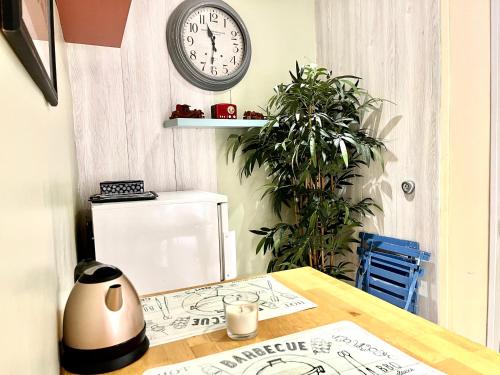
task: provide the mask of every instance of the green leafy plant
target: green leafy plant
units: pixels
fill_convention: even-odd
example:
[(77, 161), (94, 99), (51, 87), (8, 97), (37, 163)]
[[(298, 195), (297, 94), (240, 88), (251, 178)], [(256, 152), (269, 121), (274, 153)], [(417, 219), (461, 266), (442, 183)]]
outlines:
[[(292, 82), (276, 86), (266, 108), (268, 122), (263, 128), (252, 128), (240, 135), (230, 135), (228, 139), (228, 156), (232, 155), (233, 162), (239, 149), (244, 159), (240, 177), (248, 177), (259, 167), (265, 167), (270, 182), (265, 186), (264, 196), (270, 196), (274, 212), (282, 221), (271, 227), (265, 227), (250, 231), (262, 237), (255, 251), (272, 252), (273, 256), (268, 267), (269, 271), (281, 270), (309, 265), (325, 273), (341, 279), (348, 279), (351, 263), (345, 260), (345, 255), (351, 251), (351, 245), (357, 241), (355, 237), (356, 229), (362, 226), (362, 218), (373, 213), (373, 208), (379, 208), (370, 197), (355, 203), (346, 196), (346, 187), (352, 185), (359, 173), (361, 166), (370, 166), (370, 161), (379, 160), (383, 165), (382, 152), (385, 148), (383, 142), (370, 136), (363, 124), (363, 116), (368, 112), (378, 109), (382, 99), (372, 98), (367, 91), (359, 87), (360, 78), (353, 76), (334, 77), (327, 69), (309, 65), (301, 67), (297, 64), (295, 73), (290, 72)], [(282, 215), (283, 206), (291, 208), (292, 215)], [(290, 216), (291, 220), (283, 220), (283, 216)]]

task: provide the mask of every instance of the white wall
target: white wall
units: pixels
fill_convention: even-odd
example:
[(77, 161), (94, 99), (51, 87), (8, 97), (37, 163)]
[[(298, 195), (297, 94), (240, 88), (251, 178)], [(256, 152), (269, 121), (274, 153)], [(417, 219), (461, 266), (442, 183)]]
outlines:
[(115, 48), (76, 44), (68, 44), (68, 52), (73, 99), (77, 157), (79, 168), (79, 208), (89, 208), (88, 197), (99, 192), (99, 182), (108, 180), (129, 179), (144, 179), (146, 190), (165, 191), (195, 189), (211, 191), (216, 190), (214, 135), (214, 130), (170, 129), (163, 128), (163, 122), (168, 119), (176, 104), (189, 104), (209, 114), (213, 98), (212, 93), (200, 90), (183, 79), (173, 65), (169, 57), (165, 35), (167, 21), (171, 13), (182, 0), (134, 0), (131, 4), (121, 48)]
[[(331, 66), (335, 72), (360, 74), (364, 79), (363, 83), (374, 95), (393, 100), (397, 105), (385, 104), (380, 128), (389, 148), (385, 173), (370, 173), (369, 178), (362, 180), (362, 194), (370, 194), (373, 187), (382, 193), (377, 197), (385, 209), (368, 228), (390, 235), (419, 241), (424, 248), (432, 252), (432, 262), (426, 266), (427, 274), (421, 289), (424, 293), (421, 311), (424, 316), (479, 343), (485, 343), (487, 306), (490, 133), (490, 0), (471, 1), (465, 0), (317, 0), (317, 19), (318, 61)], [(417, 184), (415, 196), (411, 200), (401, 194), (400, 183), (407, 178), (413, 178)]]
[(500, 225), (500, 138), (500, 50), (500, 0), (491, 0), (491, 7), (491, 117), (491, 135), (490, 196), (490, 239), (488, 301), (488, 328), (487, 341), (490, 348), (500, 351), (500, 232), (493, 229)]
[[(198, 89), (184, 80), (176, 70), (169, 57), (165, 39), (165, 29), (168, 16), (182, 0), (133, 0), (121, 49), (73, 44), (68, 45), (71, 81), (74, 105), (76, 144), (79, 173), (80, 208), (87, 207), (88, 196), (99, 191), (99, 181), (124, 178), (144, 179), (147, 190), (166, 191), (190, 189), (215, 190), (229, 196), (230, 228), (237, 231), (238, 265), (240, 274), (262, 273), (266, 270), (267, 260), (254, 254), (258, 238), (249, 233), (249, 229), (272, 224), (277, 220), (260, 197), (262, 193), (259, 189), (265, 182), (264, 174), (239, 184), (238, 164), (226, 163), (226, 139), (230, 132), (217, 130), (164, 129), (162, 125), (176, 105), (186, 103), (202, 109), (208, 117), (212, 103), (229, 101), (230, 93), (215, 94)], [(245, 109), (259, 110), (271, 95), (273, 86), (289, 78), (288, 71), (294, 67), (296, 59), (305, 64), (315, 60), (316, 49), (314, 35), (314, 3), (310, 0), (227, 0), (241, 15), (251, 35), (253, 52), (251, 66), (246, 76), (231, 92), (233, 102), (237, 104), (241, 117)], [(285, 13), (288, 17), (275, 17)]]
[[(237, 105), (240, 116), (247, 110), (263, 112), (259, 107), (264, 107), (273, 93), (273, 88), (276, 84), (290, 81), (289, 70), (294, 70), (296, 60), (301, 64), (315, 62), (316, 54), (314, 4), (313, 0), (227, 0), (241, 15), (251, 35), (253, 52), (251, 66), (245, 78), (230, 92), (215, 95), (216, 102), (229, 102), (230, 98)], [(255, 256), (255, 250), (260, 237), (250, 233), (249, 230), (275, 224), (278, 220), (272, 213), (267, 199), (261, 200), (263, 191), (262, 187), (266, 182), (266, 176), (263, 170), (259, 170), (250, 178), (239, 181), (239, 171), (242, 161), (239, 157), (234, 163), (226, 163), (227, 136), (238, 131), (217, 130), (216, 135), (218, 191), (229, 197), (229, 227), (237, 232), (238, 270), (240, 275), (262, 273), (266, 271), (269, 257)], [(287, 15), (278, 17), (275, 15)]]
[(60, 28), (56, 20), (59, 93), (59, 105), (54, 108), (47, 105), (41, 93), (10, 48), (3, 36), (0, 36), (0, 107), (2, 134), (0, 138), (0, 242), (1, 255), (0, 268), (0, 318), (2, 330), (0, 337), (0, 372), (5, 375), (24, 374), (59, 374), (58, 351), (58, 325), (67, 295), (72, 285), (72, 272), (75, 262), (74, 223), (76, 183), (75, 160), (72, 125), (72, 107), (65, 56), (65, 46), (61, 39)]
[[(335, 74), (354, 74), (362, 78), (360, 85), (368, 90), (371, 95), (391, 101), (385, 103), (380, 114), (374, 113), (367, 121), (373, 134), (383, 139), (388, 149), (384, 156), (386, 163), (384, 171), (376, 164), (361, 172), (365, 177), (357, 179), (352, 191), (355, 201), (371, 196), (384, 210), (365, 220), (365, 230), (395, 237), (419, 242), (422, 249), (431, 252), (431, 261), (425, 263), (426, 274), (420, 286), (418, 314), (436, 322), (437, 317), (438, 294), (437, 268), (439, 253), (439, 149), (438, 145), (440, 100), (439, 42), (440, 38), (439, 17), (439, 0), (316, 0), (316, 20), (318, 47), (318, 62), (333, 70)], [(413, 180), (417, 186), (413, 195), (404, 195), (400, 185), (406, 180)]]
[(441, 0), (442, 9), (441, 20), (442, 94), (442, 105), (440, 135), (441, 205), (441, 237), (439, 266), (440, 276), (439, 294), (440, 324), (477, 342), (484, 344), (486, 335), (488, 277), (489, 204), (490, 120), (490, 0)]

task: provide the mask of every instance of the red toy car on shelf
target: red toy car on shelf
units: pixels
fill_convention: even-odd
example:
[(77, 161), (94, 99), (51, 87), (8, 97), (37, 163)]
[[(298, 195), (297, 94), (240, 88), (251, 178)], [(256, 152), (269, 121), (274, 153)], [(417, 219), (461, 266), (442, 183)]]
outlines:
[(176, 106), (176, 110), (171, 113), (170, 119), (181, 118), (203, 118), (205, 117), (203, 111), (198, 109), (190, 110), (190, 106), (185, 104), (182, 105), (178, 104)]
[(251, 111), (245, 111), (244, 114), (243, 119), (258, 120), (264, 120), (266, 119), (264, 115), (262, 113)]

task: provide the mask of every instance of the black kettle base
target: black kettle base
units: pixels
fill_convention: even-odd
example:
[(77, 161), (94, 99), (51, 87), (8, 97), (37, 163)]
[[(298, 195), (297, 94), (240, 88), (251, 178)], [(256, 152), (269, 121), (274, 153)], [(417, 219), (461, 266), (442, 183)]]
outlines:
[(106, 348), (91, 350), (74, 349), (64, 344), (64, 340), (61, 344), (61, 365), (68, 371), (79, 374), (96, 374), (110, 372), (124, 367), (134, 362), (143, 356), (149, 347), (149, 341), (145, 334), (146, 330), (146, 325), (140, 333), (133, 338), (121, 344)]

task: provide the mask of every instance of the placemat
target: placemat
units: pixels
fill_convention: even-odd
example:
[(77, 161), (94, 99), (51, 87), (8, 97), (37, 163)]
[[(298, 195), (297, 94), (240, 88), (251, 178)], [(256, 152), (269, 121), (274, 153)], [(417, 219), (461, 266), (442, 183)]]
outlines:
[(155, 368), (145, 371), (142, 375), (171, 375), (175, 374), (204, 375), (233, 375), (237, 374), (248, 375), (293, 374), (301, 375), (305, 374), (388, 375), (403, 375), (444, 374), (409, 356), (370, 333), (352, 322), (343, 321), (313, 329), (224, 352), (172, 365)]
[(251, 291), (260, 295), (259, 320), (264, 320), (316, 307), (317, 305), (298, 294), (277, 281), (271, 276), (264, 276), (255, 278), (191, 289), (179, 292), (141, 298), (146, 324), (146, 334), (150, 341), (151, 346), (157, 345), (225, 328), (224, 310), (222, 300), (223, 296), (241, 291)]

